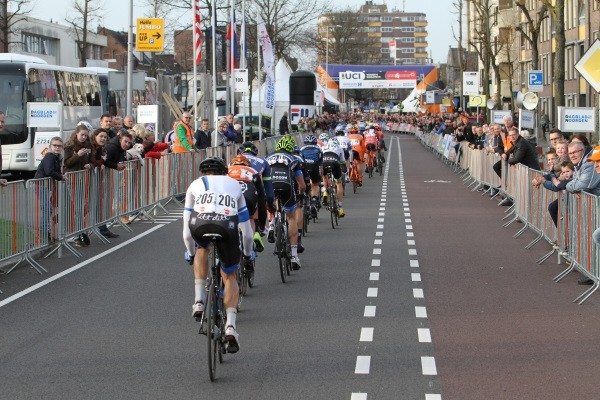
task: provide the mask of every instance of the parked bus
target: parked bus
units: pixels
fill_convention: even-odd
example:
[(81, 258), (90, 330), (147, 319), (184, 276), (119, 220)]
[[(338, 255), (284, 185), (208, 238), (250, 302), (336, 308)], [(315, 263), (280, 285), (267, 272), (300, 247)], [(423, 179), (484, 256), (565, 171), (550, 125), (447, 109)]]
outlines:
[[(51, 138), (59, 135), (66, 140), (79, 121), (85, 120), (98, 127), (103, 108), (100, 82), (97, 73), (77, 68), (50, 65), (40, 58), (10, 53), (0, 53), (0, 110), (5, 113), (5, 128), (0, 134), (2, 149), (3, 170), (19, 174), (34, 172), (46, 151)], [(63, 102), (63, 113), (62, 132), (57, 128), (27, 128), (27, 102)]]

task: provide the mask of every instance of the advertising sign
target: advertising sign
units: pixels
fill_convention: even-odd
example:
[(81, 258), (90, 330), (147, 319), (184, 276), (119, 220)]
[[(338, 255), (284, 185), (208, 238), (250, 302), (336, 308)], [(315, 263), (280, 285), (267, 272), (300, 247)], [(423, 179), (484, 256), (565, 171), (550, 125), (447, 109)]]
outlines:
[(246, 69), (234, 69), (234, 74), (235, 78), (234, 83), (234, 92), (248, 92), (248, 70)]
[(136, 50), (142, 52), (142, 51), (153, 52), (160, 52), (164, 51), (164, 20), (161, 18), (137, 18)]
[(290, 105), (290, 123), (293, 125), (297, 125), (300, 119), (313, 118), (316, 114), (316, 106), (312, 105)]
[(37, 128), (41, 127), (46, 128), (58, 128), (62, 126), (62, 103), (60, 102), (49, 103), (37, 102), (27, 102), (27, 126), (31, 128)]
[(475, 72), (463, 72), (463, 95), (467, 96), (474, 95), (479, 95), (479, 72), (473, 71)]
[(340, 89), (384, 89), (395, 88), (400, 89), (404, 88), (408, 89), (412, 89), (416, 86), (417, 80), (417, 75), (415, 71), (398, 71), (376, 72), (347, 71), (339, 73)]
[(531, 129), (535, 128), (535, 112), (521, 109), (519, 109), (519, 129)]
[(503, 118), (506, 116), (511, 116), (511, 112), (506, 110), (492, 110), (492, 122), (495, 123), (502, 125), (504, 124)]
[(591, 132), (595, 131), (596, 121), (596, 114), (593, 108), (565, 107), (558, 107), (558, 127), (561, 131), (573, 133), (586, 132)]

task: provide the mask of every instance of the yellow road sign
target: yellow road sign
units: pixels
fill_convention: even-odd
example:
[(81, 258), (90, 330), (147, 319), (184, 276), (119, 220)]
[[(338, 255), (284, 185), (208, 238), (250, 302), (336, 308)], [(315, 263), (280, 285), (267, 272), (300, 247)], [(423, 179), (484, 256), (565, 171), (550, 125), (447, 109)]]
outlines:
[(600, 92), (600, 41), (596, 40), (592, 46), (588, 49), (575, 66), (577, 70), (586, 81), (598, 92)]
[(486, 106), (486, 102), (487, 96), (485, 95), (470, 95), (469, 98), (468, 107), (484, 107)]
[(164, 51), (164, 19), (160, 18), (137, 18), (136, 45), (136, 51), (156, 52), (160, 52)]

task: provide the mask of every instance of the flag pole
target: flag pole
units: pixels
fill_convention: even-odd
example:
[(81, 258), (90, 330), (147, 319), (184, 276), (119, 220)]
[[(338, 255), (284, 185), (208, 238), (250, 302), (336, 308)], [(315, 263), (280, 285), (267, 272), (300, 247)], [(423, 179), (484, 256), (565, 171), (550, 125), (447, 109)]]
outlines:
[(258, 89), (258, 99), (259, 97), (258, 106), (259, 136), (259, 140), (263, 140), (262, 125), (262, 108), (261, 85), (260, 62), (261, 61), (260, 50), (261, 52), (260, 45), (260, 31), (259, 27), (260, 21), (260, 13), (257, 9), (257, 22), (256, 26), (257, 32), (257, 67)]
[[(197, 53), (196, 44), (197, 40), (196, 21), (196, 16), (199, 12), (197, 0), (192, 1), (192, 13), (193, 21), (192, 25), (193, 27), (192, 31), (193, 35), (193, 46), (194, 50), (193, 57), (193, 110), (194, 119), (193, 117), (194, 125), (193, 124), (194, 133), (197, 129), (197, 121), (198, 117), (197, 100)], [(188, 86), (189, 88), (189, 81)]]
[(212, 37), (211, 44), (212, 72), (212, 105), (213, 125), (212, 144), (213, 148), (217, 146), (217, 117), (216, 94), (216, 89), (217, 85), (216, 76), (217, 72), (216, 67), (216, 11), (216, 0), (212, 0), (211, 4), (212, 8), (211, 17), (211, 33)]
[(235, 115), (235, 62), (236, 42), (235, 38), (237, 33), (235, 18), (235, 0), (232, 0), (231, 3), (230, 15), (231, 27), (230, 52), (230, 72), (231, 76), (230, 81), (230, 112)]
[[(246, 35), (245, 28), (246, 30), (245, 11), (245, 0), (242, 0), (242, 18), (240, 38), (240, 68), (246, 69), (246, 62), (247, 64), (246, 55)], [(246, 105), (247, 91), (242, 93), (242, 124), (243, 140), (246, 141), (247, 140), (246, 135)], [(249, 138), (252, 139), (252, 137)]]

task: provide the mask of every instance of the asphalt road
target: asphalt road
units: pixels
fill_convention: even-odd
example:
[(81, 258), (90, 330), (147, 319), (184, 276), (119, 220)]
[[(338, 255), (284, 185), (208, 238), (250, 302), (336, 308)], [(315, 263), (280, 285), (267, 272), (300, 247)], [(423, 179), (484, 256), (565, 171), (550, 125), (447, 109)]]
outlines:
[(517, 227), (502, 228), (503, 208), (464, 187), (462, 181), (412, 137), (403, 136), (391, 139), (384, 177), (367, 178), (357, 194), (349, 193), (343, 204), (347, 215), (333, 231), (322, 208), (320, 221), (309, 226), (301, 268), (282, 285), (271, 244), (257, 259), (256, 286), (250, 289), (237, 319), (242, 349), (217, 366), (217, 382), (209, 382), (206, 360), (206, 338), (198, 334), (198, 325), (191, 317), (194, 276), (182, 259), (181, 221), (176, 214), (162, 218), (163, 224), (133, 223), (134, 232), (121, 234), (112, 247), (93, 242), (80, 261), (67, 254), (63, 259), (50, 258), (42, 263), (51, 273), (40, 277), (27, 266), (1, 277), (0, 314), (0, 399), (161, 399), (222, 398), (259, 399), (539, 399), (598, 398), (594, 382), (600, 370), (596, 362), (599, 300), (592, 297), (583, 307), (570, 303), (581, 291), (572, 275), (556, 285), (550, 279), (563, 268), (551, 262), (539, 267), (533, 261), (548, 249), (540, 244), (532, 250), (523, 250), (528, 238), (512, 239)]

